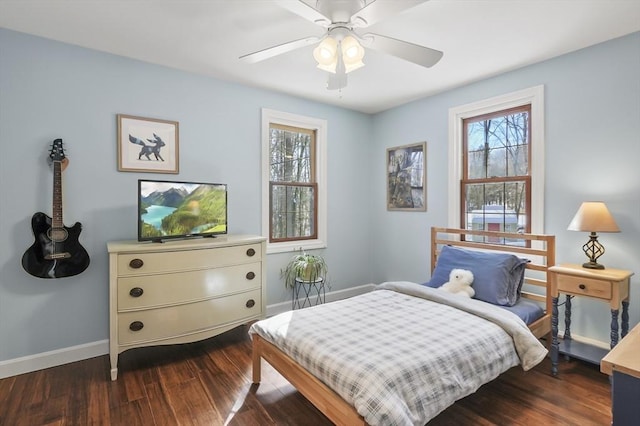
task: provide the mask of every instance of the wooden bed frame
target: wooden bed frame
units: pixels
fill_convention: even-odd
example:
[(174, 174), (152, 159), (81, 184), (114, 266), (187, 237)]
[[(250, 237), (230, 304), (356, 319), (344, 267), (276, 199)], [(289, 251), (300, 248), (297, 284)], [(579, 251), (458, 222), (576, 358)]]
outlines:
[[(544, 316), (528, 326), (537, 338), (548, 335), (551, 330), (551, 299), (547, 269), (555, 264), (555, 236), (530, 234), (515, 234), (500, 232), (478, 231), (432, 227), (431, 232), (431, 271), (435, 268), (436, 261), (442, 246), (449, 245), (471, 249), (485, 250), (511, 253), (532, 259), (525, 273), (525, 283), (543, 289), (544, 293), (522, 291), (522, 296), (545, 304), (546, 310)], [(273, 367), (329, 419), (337, 425), (367, 425), (364, 419), (354, 408), (331, 389), (275, 346), (258, 335), (253, 333), (253, 353), (252, 358), (253, 368), (252, 383), (261, 383), (261, 359), (265, 360)], [(506, 239), (525, 240), (525, 246), (506, 246), (491, 242)], [(473, 241), (479, 238), (486, 242)]]

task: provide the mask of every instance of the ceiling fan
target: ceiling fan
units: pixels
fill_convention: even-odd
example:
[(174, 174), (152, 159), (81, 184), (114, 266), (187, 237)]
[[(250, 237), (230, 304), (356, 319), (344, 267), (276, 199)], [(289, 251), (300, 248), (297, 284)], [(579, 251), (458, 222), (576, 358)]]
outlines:
[(314, 56), (319, 68), (330, 73), (326, 88), (330, 90), (343, 89), (347, 84), (347, 74), (363, 66), (364, 47), (387, 53), (424, 67), (432, 67), (442, 58), (443, 52), (383, 35), (371, 33), (359, 34), (355, 30), (365, 28), (389, 16), (428, 1), (429, 0), (315, 0), (315, 7), (302, 0), (275, 0), (278, 5), (326, 29), (326, 33), (322, 37), (310, 36), (257, 51), (240, 57), (244, 62), (255, 63), (297, 49), (314, 44), (318, 44), (314, 51)]

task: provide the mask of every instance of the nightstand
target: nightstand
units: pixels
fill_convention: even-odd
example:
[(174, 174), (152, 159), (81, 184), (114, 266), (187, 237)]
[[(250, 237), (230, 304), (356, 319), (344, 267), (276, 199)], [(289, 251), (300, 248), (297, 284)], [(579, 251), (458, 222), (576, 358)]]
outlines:
[[(628, 315), (630, 278), (634, 272), (624, 270), (612, 269), (587, 269), (579, 265), (569, 264), (564, 264), (550, 267), (548, 271), (551, 285), (552, 309), (552, 337), (551, 350), (552, 374), (557, 375), (558, 358), (560, 353), (579, 359), (598, 364), (608, 351), (605, 349), (572, 340), (570, 331), (571, 317), (571, 297), (576, 296), (587, 297), (609, 303), (611, 309), (610, 344), (611, 349), (617, 344), (619, 337), (619, 309), (622, 304), (622, 311), (620, 328), (622, 338), (627, 334), (629, 326), (629, 319)], [(562, 345), (558, 340), (558, 301), (560, 292), (565, 294), (565, 330)]]

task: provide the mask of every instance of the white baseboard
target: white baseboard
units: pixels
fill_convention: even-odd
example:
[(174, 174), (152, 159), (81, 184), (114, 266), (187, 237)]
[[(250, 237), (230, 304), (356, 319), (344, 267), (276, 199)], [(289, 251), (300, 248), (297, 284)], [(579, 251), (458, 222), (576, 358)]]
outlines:
[(110, 341), (106, 340), (94, 342), (70, 347), (3, 361), (0, 361), (0, 379), (65, 364), (108, 354)]
[[(325, 301), (328, 302), (344, 299), (371, 291), (375, 286), (375, 284), (366, 284), (361, 286), (353, 287), (343, 290), (328, 292), (325, 295)], [(267, 306), (266, 312), (266, 316), (269, 317), (292, 310), (292, 301), (283, 302)]]
[[(41, 353), (4, 361), (0, 361), (0, 379), (44, 369), (87, 359), (107, 354), (109, 353), (109, 339)], [(327, 293), (325, 299), (327, 302), (347, 298), (373, 290), (374, 284), (365, 285)], [(279, 313), (291, 310), (291, 301), (267, 306), (267, 316), (272, 316)]]

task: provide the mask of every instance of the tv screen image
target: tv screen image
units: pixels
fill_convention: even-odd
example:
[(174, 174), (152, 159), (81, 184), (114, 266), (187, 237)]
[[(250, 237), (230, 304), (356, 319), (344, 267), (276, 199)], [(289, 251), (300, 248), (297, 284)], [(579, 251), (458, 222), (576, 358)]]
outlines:
[(203, 236), (213, 236), (227, 233), (227, 184), (212, 183), (147, 180), (139, 179), (138, 184), (138, 241), (160, 241), (171, 238), (181, 238)]

